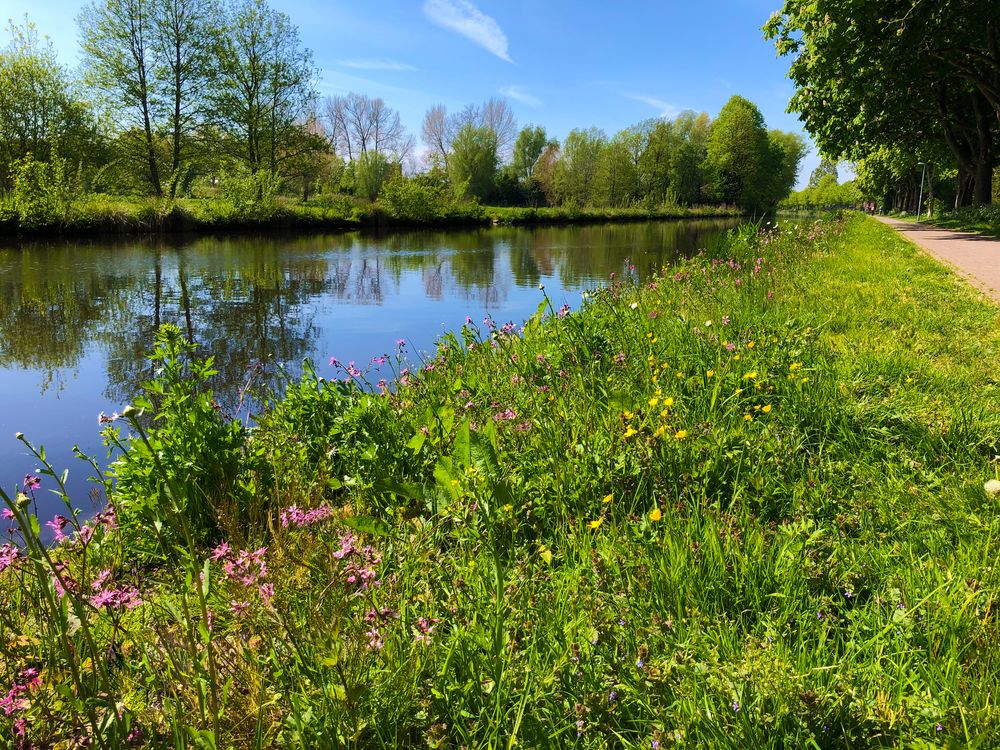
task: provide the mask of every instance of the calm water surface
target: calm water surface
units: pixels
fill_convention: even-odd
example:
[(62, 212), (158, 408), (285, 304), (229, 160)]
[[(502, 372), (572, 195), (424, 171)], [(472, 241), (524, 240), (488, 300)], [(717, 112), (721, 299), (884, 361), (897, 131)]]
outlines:
[[(580, 306), (581, 292), (604, 283), (612, 272), (621, 273), (629, 258), (643, 279), (678, 257), (696, 251), (735, 223), (731, 221), (701, 220), (680, 222), (403, 233), (381, 236), (357, 233), (323, 235), (139, 240), (15, 245), (0, 239), (0, 482), (8, 491), (38, 464), (13, 437), (18, 430), (45, 449), (56, 469), (68, 468), (75, 502), (90, 511), (88, 467), (72, 457), (72, 446), (105, 459), (96, 415), (120, 411), (152, 373), (144, 357), (161, 322), (174, 322), (217, 361), (219, 402), (231, 409), (250, 369), (260, 362), (273, 377), (280, 365), (297, 373), (306, 357), (318, 363), (319, 374), (332, 375), (330, 356), (361, 363), (395, 349), (395, 340), (404, 338), (412, 362), (431, 349), (440, 333), (460, 327), (467, 315), (480, 322), (487, 314), (500, 323), (523, 321), (539, 305), (541, 282), (555, 305)], [(57, 507), (46, 500), (40, 510), (47, 515)]]

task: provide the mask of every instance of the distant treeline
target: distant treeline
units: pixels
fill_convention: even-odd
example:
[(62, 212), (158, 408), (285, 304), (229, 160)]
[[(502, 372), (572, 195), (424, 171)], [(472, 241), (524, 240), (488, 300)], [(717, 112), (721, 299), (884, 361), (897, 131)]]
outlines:
[(806, 146), (799, 135), (768, 129), (756, 105), (735, 95), (712, 121), (706, 113), (685, 112), (674, 120), (650, 119), (611, 136), (596, 128), (572, 130), (560, 144), (538, 125), (519, 129), (508, 101), (496, 97), (449, 115), (440, 105), (428, 110), (421, 127), (422, 153), (397, 112), (380, 99), (356, 93), (320, 100), (316, 90), (320, 75), (291, 18), (258, 0), (96, 0), (79, 13), (82, 69), (72, 76), (29, 20), (9, 26), (9, 44), (0, 56), (0, 219), (23, 227), (57, 225), (93, 196), (125, 198), (204, 199), (218, 203), (218, 213), (231, 217), (267, 217), (292, 202), (339, 207), (378, 202), (388, 215), (424, 220), (462, 213), (469, 204), (533, 207), (657, 209), (698, 205), (723, 205), (754, 213), (768, 210), (789, 193)]

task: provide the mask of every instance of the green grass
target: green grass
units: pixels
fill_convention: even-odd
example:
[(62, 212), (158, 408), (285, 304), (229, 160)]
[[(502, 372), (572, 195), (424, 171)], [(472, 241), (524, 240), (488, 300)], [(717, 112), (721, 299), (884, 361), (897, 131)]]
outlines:
[[(947, 211), (939, 213), (932, 217), (921, 219), (926, 223), (945, 228), (963, 232), (970, 232), (1000, 237), (1000, 205), (992, 204), (987, 206), (962, 208), (956, 211)], [(909, 214), (902, 214), (894, 218), (909, 221), (916, 221), (915, 215)]]
[[(34, 539), (30, 494), (59, 487), (56, 471), (12, 504), (24, 531), (25, 554), (0, 574), (9, 596), (0, 601), (0, 697), (13, 688), (20, 702), (3, 722), (23, 721), (28, 738), (40, 743), (89, 737), (94, 745), (172, 747), (439, 747), (720, 748), (995, 747), (998, 743), (998, 499), (983, 491), (1000, 450), (999, 311), (887, 228), (857, 216), (763, 232), (747, 229), (641, 287), (620, 279), (565, 316), (542, 303), (521, 335), (497, 323), (476, 323), (444, 338), (432, 360), (408, 365), (400, 353), (394, 389), (358, 389), (367, 375), (340, 371), (349, 383), (308, 373), (250, 429), (225, 423), (198, 386), (208, 375), (169, 328), (160, 338), (161, 378), (140, 406), (161, 416), (152, 422), (129, 410), (125, 418), (136, 436), (111, 488), (118, 529), (99, 527), (90, 542), (68, 540), (50, 552)], [(133, 609), (93, 603), (94, 592), (132, 588), (145, 603)], [(319, 511), (307, 524), (287, 506)], [(54, 576), (69, 590), (61, 599), (53, 590)]]
[(39, 226), (20, 227), (10, 199), (0, 196), (0, 234), (43, 234), (47, 235), (118, 234), (192, 231), (211, 232), (270, 229), (289, 230), (427, 226), (438, 227), (501, 224), (537, 224), (633, 221), (741, 215), (731, 207), (600, 208), (516, 208), (481, 206), (472, 202), (438, 206), (426, 216), (412, 217), (394, 215), (381, 204), (342, 195), (316, 197), (306, 202), (278, 195), (273, 203), (249, 212), (241, 212), (224, 198), (197, 198), (163, 199), (87, 194), (73, 201), (63, 215)]

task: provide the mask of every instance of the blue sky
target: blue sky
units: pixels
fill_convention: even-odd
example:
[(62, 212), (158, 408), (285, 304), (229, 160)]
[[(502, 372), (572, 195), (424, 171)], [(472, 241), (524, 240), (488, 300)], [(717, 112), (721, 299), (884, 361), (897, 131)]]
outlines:
[[(600, 127), (609, 134), (647, 118), (691, 109), (715, 115), (730, 96), (738, 93), (757, 103), (770, 127), (803, 132), (796, 116), (784, 112), (793, 87), (786, 77), (787, 61), (777, 59), (773, 47), (762, 38), (760, 28), (781, 0), (669, 0), (633, 2), (582, 0), (338, 0), (271, 0), (271, 6), (291, 16), (322, 73), (320, 96), (357, 91), (384, 98), (417, 137), (424, 112), (438, 102), (453, 111), (496, 95), (508, 96), (520, 124), (542, 124), (550, 135), (562, 139), (573, 127)], [(64, 64), (76, 65), (78, 45), (75, 17), (81, 6), (80, 0), (3, 0), (3, 14), (18, 20), (26, 13), (54, 43)], [(811, 153), (803, 162), (798, 181), (804, 184), (819, 158)]]

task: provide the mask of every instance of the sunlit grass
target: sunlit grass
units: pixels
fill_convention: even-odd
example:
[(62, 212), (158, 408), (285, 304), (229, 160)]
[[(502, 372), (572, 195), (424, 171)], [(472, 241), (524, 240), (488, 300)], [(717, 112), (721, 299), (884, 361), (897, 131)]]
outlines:
[(188, 747), (753, 747), (994, 746), (997, 736), (997, 501), (984, 490), (1000, 451), (999, 312), (884, 226), (856, 217), (769, 229), (749, 228), (641, 286), (624, 269), (579, 310), (553, 310), (541, 290), (539, 312), (521, 328), (506, 321), (472, 321), (420, 362), (397, 343), (389, 382), (353, 363), (312, 369), (248, 431), (227, 425), (199, 386), (209, 375), (169, 328), (160, 338), (160, 384), (122, 418), (136, 437), (108, 492), (118, 515), (90, 525), (54, 520), (69, 539), (49, 549), (35, 539), (48, 519), (32, 520), (32, 494), (59, 487), (56, 471), (22, 483), (9, 499), (24, 551), (3, 550), (0, 656), (0, 722), (34, 741)]

